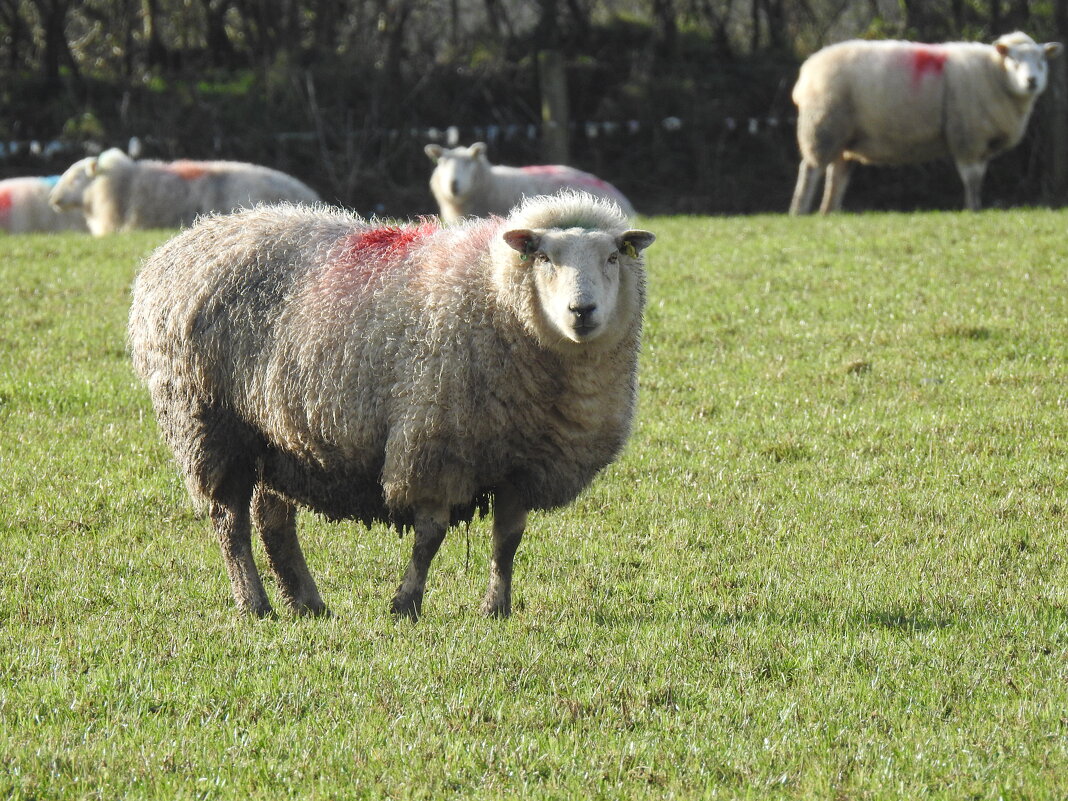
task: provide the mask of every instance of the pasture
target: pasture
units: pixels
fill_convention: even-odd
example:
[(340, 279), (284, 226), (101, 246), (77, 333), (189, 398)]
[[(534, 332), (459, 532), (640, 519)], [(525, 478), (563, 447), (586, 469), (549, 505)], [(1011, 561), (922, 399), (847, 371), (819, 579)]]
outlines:
[(640, 222), (659, 236), (647, 254), (650, 282), (638, 422), (626, 452), (572, 508), (533, 515), (516, 563), (515, 614), (504, 623), (478, 617), (489, 545), (486, 520), (451, 532), (433, 566), (421, 622), (393, 621), (386, 610), (409, 554), (410, 537), (302, 516), (302, 542), (333, 619), (248, 620), (236, 617), (222, 561), (207, 522), (195, 516), (123, 348), (129, 286), (139, 260), (168, 234), (0, 238), (0, 797), (19, 799), (444, 798), (1059, 799), (1068, 795), (1068, 319), (1067, 218), (1058, 210), (813, 217), (649, 218)]

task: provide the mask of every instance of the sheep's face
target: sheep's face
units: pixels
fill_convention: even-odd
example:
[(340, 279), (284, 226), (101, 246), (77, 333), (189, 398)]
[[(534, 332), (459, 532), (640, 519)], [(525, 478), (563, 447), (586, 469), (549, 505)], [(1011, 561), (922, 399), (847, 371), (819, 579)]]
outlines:
[(1024, 37), (1014, 37), (1008, 36), (999, 40), (995, 45), (1008, 79), (1009, 88), (1014, 93), (1023, 97), (1033, 97), (1038, 95), (1046, 88), (1048, 77), (1048, 67), (1047, 58), (1058, 54), (1061, 49), (1060, 43), (1037, 44)]
[(52, 206), (61, 211), (78, 208), (83, 205), (83, 198), (85, 191), (93, 179), (95, 173), (96, 159), (91, 157), (76, 162), (63, 173), (49, 194), (49, 201)]
[(510, 230), (502, 235), (506, 243), (520, 254), (519, 258), (532, 272), (532, 281), (544, 318), (555, 332), (570, 342), (584, 343), (596, 340), (607, 330), (615, 317), (625, 272), (638, 266), (640, 252), (654, 240), (654, 234), (633, 229), (615, 237), (607, 232), (573, 228), (564, 230), (522, 229)]
[(469, 147), (459, 147), (447, 149), (436, 146), (427, 146), (427, 152), (437, 163), (431, 183), (446, 197), (460, 204), (470, 195), (477, 185), (479, 176), (489, 166), (484, 153), (485, 147), (481, 142)]

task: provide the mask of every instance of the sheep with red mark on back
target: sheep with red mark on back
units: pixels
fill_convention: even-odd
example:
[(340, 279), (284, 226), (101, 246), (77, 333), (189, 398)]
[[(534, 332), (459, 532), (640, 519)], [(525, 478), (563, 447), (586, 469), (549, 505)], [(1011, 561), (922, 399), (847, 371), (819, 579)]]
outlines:
[(48, 196), (58, 180), (58, 176), (41, 177), (19, 177), (0, 180), (0, 230), (15, 234), (39, 232), (86, 231), (86, 224), (82, 214), (72, 211), (64, 212), (51, 207)]
[(491, 616), (510, 614), (513, 558), (530, 512), (567, 505), (618, 454), (629, 434), (636, 403), (636, 370), (645, 296), (642, 251), (655, 236), (630, 228), (617, 205), (579, 192), (528, 200), (509, 216), (443, 227), (435, 221), (383, 226), (338, 210), (277, 206), (203, 219), (150, 255), (135, 282), (128, 338), (136, 370), (148, 385), (160, 425), (192, 492), (206, 500), (240, 610), (261, 616), (273, 612), (251, 554), (250, 523), (257, 528), (285, 603), (298, 613), (319, 614), (326, 610), (298, 543), (294, 519), (299, 506), (328, 516), (415, 530), (412, 557), (391, 605), (395, 615), (420, 615), (427, 571), (449, 527), (493, 506), (491, 575), (481, 610)]
[(428, 144), (424, 150), (435, 166), (430, 179), (430, 187), (439, 207), (442, 218), (448, 223), (470, 216), (506, 215), (525, 198), (543, 194), (552, 194), (564, 189), (581, 191), (613, 201), (631, 218), (635, 212), (629, 201), (616, 187), (592, 174), (564, 165), (538, 165), (518, 167), (491, 164), (486, 155), (486, 143), (477, 142), (469, 147), (444, 148), (436, 144)]
[(188, 225), (200, 214), (229, 211), (273, 202), (316, 203), (319, 196), (298, 179), (272, 168), (240, 162), (220, 161), (174, 161), (134, 160), (118, 149), (109, 149), (99, 156), (82, 159), (67, 169), (51, 192), (50, 201), (55, 208), (66, 211), (81, 211), (93, 236), (138, 229), (178, 227)]
[(1036, 100), (1047, 84), (1047, 59), (1062, 51), (1059, 43), (1037, 44), (1025, 34), (1018, 32), (1000, 37), (993, 45), (961, 42), (931, 45), (900, 41), (846, 41), (821, 49), (804, 62), (792, 96), (799, 109), (797, 133), (802, 159), (790, 210), (794, 214), (811, 211), (821, 175), (826, 179), (820, 211), (824, 213), (840, 209), (853, 163), (888, 165), (910, 164), (947, 156), (953, 158), (964, 185), (966, 209), (979, 209), (982, 182), (989, 159), (1019, 144)]

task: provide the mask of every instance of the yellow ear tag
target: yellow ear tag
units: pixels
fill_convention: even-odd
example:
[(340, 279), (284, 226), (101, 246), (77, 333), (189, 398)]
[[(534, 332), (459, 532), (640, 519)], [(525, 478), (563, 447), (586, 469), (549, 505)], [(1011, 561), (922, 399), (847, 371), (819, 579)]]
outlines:
[(627, 256), (631, 258), (637, 258), (637, 251), (633, 243), (629, 242), (625, 243), (624, 251)]

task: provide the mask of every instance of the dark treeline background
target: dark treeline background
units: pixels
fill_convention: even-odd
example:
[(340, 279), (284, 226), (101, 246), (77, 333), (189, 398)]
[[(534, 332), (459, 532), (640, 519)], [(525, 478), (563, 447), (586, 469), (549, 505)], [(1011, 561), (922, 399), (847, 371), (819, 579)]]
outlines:
[[(819, 47), (847, 37), (991, 40), (1001, 33), (1021, 28), (1040, 41), (1067, 38), (1068, 0), (593, 0), (0, 0), (0, 140), (4, 145), (0, 175), (57, 173), (86, 152), (140, 138), (146, 156), (241, 159), (276, 166), (306, 180), (328, 200), (369, 212), (403, 216), (435, 210), (427, 185), (431, 166), (421, 149), (435, 134), (443, 144), (454, 126), (462, 143), (488, 139), (493, 162), (519, 164), (545, 161), (539, 130), (542, 116), (539, 53), (560, 53), (566, 66), (570, 162), (616, 183), (644, 212), (732, 213), (786, 209), (798, 165), (790, 93), (801, 60)], [(992, 164), (984, 194), (988, 204), (1061, 203), (1065, 199), (1046, 174), (1050, 152), (1068, 143), (1056, 141), (1048, 120), (1055, 106), (1044, 96), (1024, 144)], [(949, 162), (910, 168), (857, 170), (848, 208), (957, 208), (962, 203), (959, 182)]]

